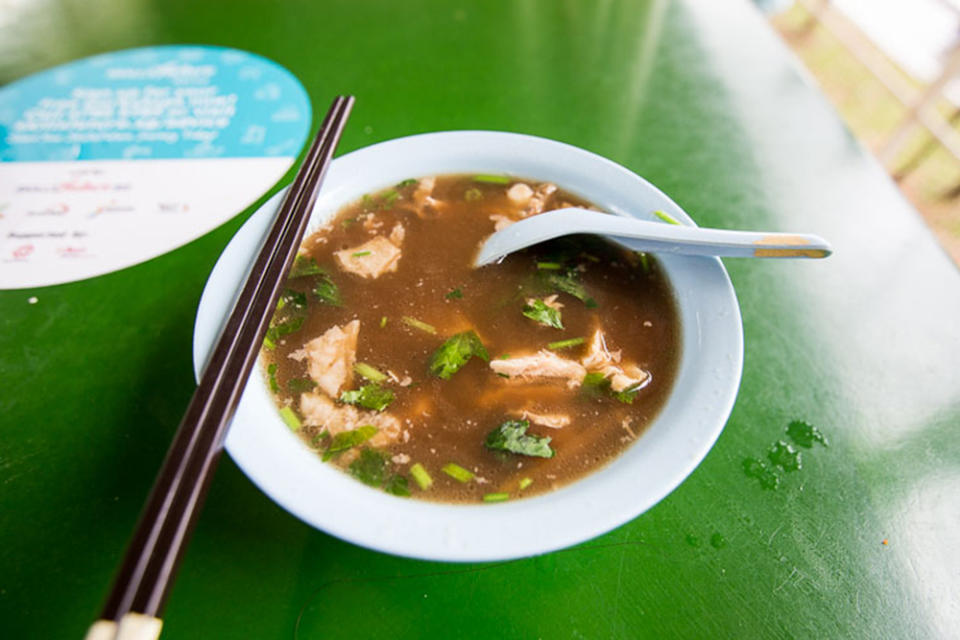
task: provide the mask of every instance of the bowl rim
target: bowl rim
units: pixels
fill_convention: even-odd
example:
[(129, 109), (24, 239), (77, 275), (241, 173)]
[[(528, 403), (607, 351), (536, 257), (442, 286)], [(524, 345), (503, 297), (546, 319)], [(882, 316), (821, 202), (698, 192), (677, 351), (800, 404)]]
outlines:
[[(278, 504), (311, 526), (361, 546), (404, 557), (453, 562), (497, 561), (546, 553), (594, 538), (621, 525), (650, 509), (682, 483), (712, 448), (733, 409), (742, 373), (743, 339), (740, 309), (729, 277), (720, 259), (660, 254), (659, 259), (670, 281), (681, 323), (682, 351), (674, 383), (664, 406), (638, 440), (608, 464), (585, 477), (549, 493), (496, 504), (445, 504), (398, 498), (366, 486), (324, 463), (281, 421), (260, 370), (251, 374), (224, 445), (245, 475)], [(553, 182), (617, 215), (629, 215), (629, 210), (663, 210), (686, 224), (695, 223), (676, 203), (648, 181), (609, 159), (561, 142), (523, 134), (488, 131), (445, 131), (395, 138), (353, 151), (333, 160), (313, 211), (307, 234), (349, 202), (409, 177), (467, 172), (494, 172)], [(230, 241), (211, 272), (198, 305), (193, 344), (194, 372), (198, 376), (284, 192), (278, 192), (250, 217)]]

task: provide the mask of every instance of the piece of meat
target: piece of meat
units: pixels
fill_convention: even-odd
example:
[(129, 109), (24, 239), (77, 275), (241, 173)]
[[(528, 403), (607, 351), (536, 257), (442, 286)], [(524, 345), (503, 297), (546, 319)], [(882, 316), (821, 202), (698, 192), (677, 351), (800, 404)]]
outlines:
[(336, 325), (327, 330), (323, 335), (308, 342), (304, 345), (307, 361), (308, 373), (320, 389), (332, 397), (337, 398), (341, 388), (352, 380), (356, 354), (357, 342), (360, 324), (359, 320), (354, 320), (342, 327)]
[(519, 207), (526, 205), (534, 194), (533, 189), (528, 185), (524, 183), (516, 183), (509, 188), (506, 193), (509, 200), (514, 204)]
[(423, 217), (423, 208), (434, 208), (440, 203), (432, 195), (436, 182), (436, 177), (429, 177), (420, 179), (417, 186), (411, 195), (411, 198), (418, 208), (417, 214)]
[(578, 362), (563, 358), (548, 350), (541, 350), (535, 354), (505, 359), (495, 359), (490, 362), (490, 368), (496, 373), (513, 379), (526, 381), (547, 378), (561, 378), (567, 380), (567, 386), (572, 388), (580, 385), (586, 373), (585, 368)]
[(511, 218), (502, 214), (493, 214), (489, 216), (490, 220), (495, 223), (495, 231), (499, 231), (509, 226), (516, 221)]
[(351, 405), (339, 405), (323, 394), (308, 392), (300, 395), (300, 410), (306, 425), (324, 428), (332, 435), (345, 431), (350, 431), (362, 426), (371, 425), (377, 428), (378, 432), (367, 441), (371, 446), (378, 447), (389, 445), (397, 440), (401, 431), (400, 422), (396, 417), (386, 412), (362, 411)]
[(526, 409), (520, 412), (522, 418), (529, 421), (534, 424), (550, 428), (557, 429), (562, 428), (570, 424), (571, 420), (569, 416), (564, 414), (546, 414), (534, 412)]
[(367, 278), (375, 279), (385, 273), (396, 271), (401, 254), (401, 250), (389, 240), (381, 236), (377, 236), (372, 239), (358, 246), (335, 252), (335, 256), (341, 268), (345, 271)]
[(631, 363), (621, 364), (622, 354), (620, 350), (612, 352), (608, 350), (603, 332), (597, 328), (588, 346), (587, 353), (581, 361), (586, 370), (600, 373), (610, 381), (611, 390), (618, 392), (639, 388), (648, 382), (650, 378), (650, 373)]
[(521, 213), (522, 217), (527, 217), (541, 213), (544, 209), (548, 200), (557, 190), (557, 185), (550, 183), (545, 183), (538, 186), (529, 200), (526, 206), (522, 209)]
[(402, 224), (398, 223), (391, 229), (388, 239), (398, 249), (402, 247), (402, 244), (405, 237), (405, 229)]

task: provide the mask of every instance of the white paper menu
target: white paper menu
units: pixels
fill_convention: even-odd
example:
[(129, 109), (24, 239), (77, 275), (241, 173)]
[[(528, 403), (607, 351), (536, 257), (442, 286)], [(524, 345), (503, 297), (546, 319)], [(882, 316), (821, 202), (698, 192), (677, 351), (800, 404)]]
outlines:
[(166, 46), (116, 52), (84, 59), (22, 79), (0, 89), (0, 289), (18, 289), (70, 282), (103, 274), (150, 259), (193, 240), (239, 213), (276, 183), (293, 163), (309, 132), (311, 117), (309, 100), (302, 86), (289, 72), (269, 61), (246, 52), (215, 47)]

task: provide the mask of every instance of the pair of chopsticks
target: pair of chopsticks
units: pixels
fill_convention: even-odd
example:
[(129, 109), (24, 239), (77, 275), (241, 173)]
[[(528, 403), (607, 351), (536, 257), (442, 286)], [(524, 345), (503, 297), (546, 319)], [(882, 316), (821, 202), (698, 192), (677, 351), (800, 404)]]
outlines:
[(90, 627), (85, 640), (148, 640), (158, 638), (162, 625), (161, 615), (176, 572), (204, 500), (232, 418), (266, 332), (287, 272), (294, 261), (320, 186), (355, 100), (350, 95), (336, 97), (286, 196), (221, 333), (160, 470), (99, 620)]

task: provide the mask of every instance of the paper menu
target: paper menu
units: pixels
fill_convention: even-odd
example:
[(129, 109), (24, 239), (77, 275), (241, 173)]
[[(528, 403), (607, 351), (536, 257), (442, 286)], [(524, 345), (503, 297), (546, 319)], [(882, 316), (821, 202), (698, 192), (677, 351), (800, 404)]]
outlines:
[(113, 53), (82, 60), (30, 77), (0, 89), (0, 288), (26, 288), (79, 280), (135, 264), (169, 251), (207, 232), (238, 213), (269, 189), (290, 168), (310, 129), (310, 104), (302, 87), (287, 70), (249, 53), (212, 47), (157, 47)]

